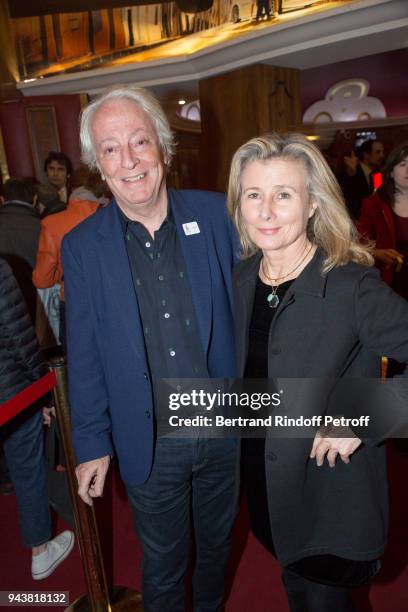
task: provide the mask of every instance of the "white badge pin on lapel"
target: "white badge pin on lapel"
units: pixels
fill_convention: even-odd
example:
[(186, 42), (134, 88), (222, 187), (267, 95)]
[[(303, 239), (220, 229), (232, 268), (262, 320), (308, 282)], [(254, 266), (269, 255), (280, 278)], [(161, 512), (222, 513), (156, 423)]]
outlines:
[(182, 225), (184, 232), (187, 236), (200, 233), (200, 230), (198, 225), (196, 221), (192, 221), (194, 222), (185, 223)]

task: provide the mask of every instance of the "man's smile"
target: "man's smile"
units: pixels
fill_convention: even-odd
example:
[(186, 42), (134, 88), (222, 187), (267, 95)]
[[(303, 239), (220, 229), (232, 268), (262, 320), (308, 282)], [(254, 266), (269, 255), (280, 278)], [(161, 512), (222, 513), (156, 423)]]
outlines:
[(125, 182), (136, 182), (141, 180), (145, 177), (147, 173), (145, 172), (141, 173), (140, 173), (134, 176), (128, 177), (123, 178), (122, 181)]

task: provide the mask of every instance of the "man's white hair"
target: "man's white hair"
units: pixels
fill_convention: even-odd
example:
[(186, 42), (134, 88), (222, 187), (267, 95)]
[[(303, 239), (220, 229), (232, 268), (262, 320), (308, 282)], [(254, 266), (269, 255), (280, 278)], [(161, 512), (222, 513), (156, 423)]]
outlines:
[(92, 170), (98, 169), (98, 165), (97, 158), (92, 136), (92, 124), (94, 116), (97, 110), (101, 108), (105, 103), (123, 99), (132, 101), (141, 109), (146, 113), (151, 121), (156, 132), (158, 142), (162, 150), (164, 163), (168, 166), (170, 165), (174, 149), (174, 139), (173, 134), (166, 116), (158, 100), (147, 90), (143, 88), (131, 85), (119, 85), (108, 89), (93, 100), (81, 113), (80, 126), (80, 138), (83, 162)]

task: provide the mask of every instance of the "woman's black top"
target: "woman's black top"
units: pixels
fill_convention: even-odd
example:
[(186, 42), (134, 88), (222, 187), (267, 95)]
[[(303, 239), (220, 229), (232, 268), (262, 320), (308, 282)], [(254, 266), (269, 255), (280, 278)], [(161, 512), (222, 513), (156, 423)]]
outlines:
[[(246, 489), (251, 528), (255, 536), (266, 549), (276, 556), (273, 541), (273, 536), (270, 525), (267, 492), (265, 466), (265, 437), (244, 440), (242, 457), (244, 485)], [(356, 561), (342, 558), (332, 555), (320, 555), (304, 558), (290, 565), (290, 569), (309, 579), (328, 584), (347, 587), (357, 586), (368, 582), (379, 569), (379, 561)], [(245, 378), (268, 378), (269, 330), (277, 309), (271, 308), (266, 298), (271, 292), (271, 287), (263, 283), (258, 276), (257, 281), (252, 315), (249, 332), (248, 354), (245, 373)], [(276, 291), (281, 303), (293, 280), (281, 284)]]

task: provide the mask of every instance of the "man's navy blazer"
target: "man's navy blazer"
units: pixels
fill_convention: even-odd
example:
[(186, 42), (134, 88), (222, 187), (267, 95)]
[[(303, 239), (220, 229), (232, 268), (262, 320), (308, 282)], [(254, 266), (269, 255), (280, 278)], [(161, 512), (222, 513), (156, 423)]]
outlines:
[[(152, 390), (140, 315), (117, 205), (114, 201), (73, 229), (64, 239), (62, 249), (67, 320), (69, 387), (74, 446), (78, 463), (117, 453), (122, 479), (129, 485), (142, 484), (147, 478), (151, 468), (154, 444), (154, 414)], [(237, 243), (232, 225), (227, 215), (224, 195), (200, 191), (168, 191), (169, 201), (174, 217), (189, 279), (199, 332), (210, 376), (215, 378), (232, 377), (236, 375), (232, 297), (232, 270), (237, 254)], [(196, 221), (200, 232), (187, 235), (182, 225)]]

